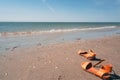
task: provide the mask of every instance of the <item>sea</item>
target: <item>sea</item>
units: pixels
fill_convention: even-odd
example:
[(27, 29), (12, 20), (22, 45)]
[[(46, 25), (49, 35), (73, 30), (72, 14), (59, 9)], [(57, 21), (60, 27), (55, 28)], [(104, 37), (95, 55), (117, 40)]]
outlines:
[(70, 41), (73, 41), (83, 39), (91, 39), (95, 38), (108, 36), (113, 35), (120, 34), (120, 22), (0, 22), (0, 54), (3, 53), (5, 53), (7, 51), (11, 51), (16, 48), (25, 48), (37, 45), (43, 46), (46, 45), (58, 43)]

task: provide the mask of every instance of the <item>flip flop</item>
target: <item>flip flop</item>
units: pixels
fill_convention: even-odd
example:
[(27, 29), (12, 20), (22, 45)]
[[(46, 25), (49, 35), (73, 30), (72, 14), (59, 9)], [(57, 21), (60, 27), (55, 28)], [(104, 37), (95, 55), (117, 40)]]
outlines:
[(109, 80), (110, 78), (110, 74), (112, 70), (112, 65), (111, 64), (103, 65), (101, 68), (97, 69), (93, 66), (91, 62), (82, 62), (81, 66), (82, 68), (83, 69), (88, 72), (93, 74), (103, 79), (104, 80)]
[(96, 53), (91, 50), (88, 51), (88, 52), (80, 50), (76, 53), (90, 60), (94, 60), (96, 56)]

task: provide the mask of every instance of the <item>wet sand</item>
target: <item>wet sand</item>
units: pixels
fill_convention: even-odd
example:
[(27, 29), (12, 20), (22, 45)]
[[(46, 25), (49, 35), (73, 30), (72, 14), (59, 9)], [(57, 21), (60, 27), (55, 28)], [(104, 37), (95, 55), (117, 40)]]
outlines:
[[(80, 66), (81, 62), (86, 61), (90, 61), (77, 54), (77, 51), (81, 49), (86, 51), (90, 49), (91, 49), (96, 52), (97, 56), (96, 57), (100, 59), (104, 59), (107, 60), (102, 63), (103, 64), (110, 63), (113, 65), (113, 69), (116, 73), (116, 74), (120, 76), (120, 35), (114, 35), (116, 36), (112, 36), (101, 38), (87, 40), (77, 39), (73, 42), (66, 42), (49, 45), (45, 46), (39, 45), (34, 46), (30, 48), (21, 49), (17, 48), (16, 48), (12, 51), (8, 51), (8, 53), (3, 55), (2, 53), (0, 56), (0, 80), (101, 80), (100, 78), (93, 75), (84, 71)], [(98, 61), (92, 61), (93, 65), (94, 64)]]

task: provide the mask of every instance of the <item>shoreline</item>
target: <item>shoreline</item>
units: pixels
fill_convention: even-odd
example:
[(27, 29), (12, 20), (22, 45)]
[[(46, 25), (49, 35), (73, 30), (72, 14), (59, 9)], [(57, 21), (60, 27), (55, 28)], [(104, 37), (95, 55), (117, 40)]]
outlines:
[[(120, 44), (120, 35), (113, 35), (111, 36), (105, 36), (101, 38), (90, 39), (84, 40), (85, 39), (80, 39), (75, 41), (71, 41), (53, 44), (48, 45), (44, 46), (42, 45), (38, 45), (28, 48), (21, 49), (17, 48), (16, 49), (12, 51), (8, 51), (7, 54), (0, 54), (0, 79), (3, 80), (78, 80), (78, 79), (82, 80), (86, 79), (87, 80), (89, 79), (94, 80), (101, 80), (101, 79), (93, 75), (82, 70), (81, 65), (80, 67), (81, 62), (85, 61), (89, 61), (88, 60), (81, 56), (77, 55), (77, 52), (79, 49), (87, 51), (89, 49), (91, 49), (96, 52), (98, 58), (107, 60), (102, 63), (103, 64), (110, 63), (113, 65), (113, 69), (116, 73), (116, 74), (120, 76), (120, 65), (118, 61), (120, 61), (120, 48), (119, 50)], [(95, 61), (93, 61), (93, 64), (97, 62)]]
[[(35, 48), (40, 47), (44, 47), (58, 45), (62, 44), (65, 45), (63, 44), (75, 43), (80, 41), (85, 42), (93, 40), (100, 40), (98, 39), (102, 40), (100, 39), (106, 39), (120, 36), (119, 34), (114, 34), (110, 35), (106, 35), (92, 38), (86, 38), (76, 37), (75, 39), (67, 41), (63, 39), (65, 38), (61, 39), (62, 41), (55, 42), (51, 43), (47, 44), (49, 43), (43, 44), (40, 42), (38, 42), (33, 45), (24, 47), (19, 45), (16, 45), (12, 47), (8, 47), (7, 49), (7, 46), (4, 53), (0, 53), (0, 55), (4, 54), (2, 55), (7, 54), (8, 54), (13, 52), (17, 50), (19, 51), (23, 49), (23, 50), (26, 49)], [(53, 39), (52, 37), (51, 39)], [(57, 35), (58, 35), (58, 34), (57, 33)], [(61, 35), (61, 34), (60, 33), (60, 35)], [(54, 36), (55, 36), (55, 35), (54, 34)]]
[(0, 43), (1, 47), (0, 45), (0, 54), (2, 54), (6, 53), (10, 51), (14, 51), (16, 49), (21, 48), (21, 49), (25, 48), (29, 48), (33, 46), (45, 46), (49, 45), (62, 43), (69, 42), (74, 42), (78, 40), (86, 40), (97, 39), (106, 37), (119, 35), (119, 33), (113, 31), (113, 33), (107, 32), (109, 33), (99, 32), (101, 33), (96, 32), (98, 33), (94, 32), (93, 34), (93, 32), (91, 33), (87, 32), (86, 34), (83, 32), (77, 32), (71, 33), (73, 32), (68, 33), (64, 33), (52, 34), (48, 35), (48, 34), (41, 35), (31, 36), (33, 35), (29, 36), (14, 37), (8, 38), (10, 37), (1, 38)]

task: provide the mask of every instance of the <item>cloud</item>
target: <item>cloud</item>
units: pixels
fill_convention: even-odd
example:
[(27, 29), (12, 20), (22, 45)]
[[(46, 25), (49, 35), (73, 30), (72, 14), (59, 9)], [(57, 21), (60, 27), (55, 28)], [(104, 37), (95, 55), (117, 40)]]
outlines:
[(116, 0), (119, 2), (120, 2), (120, 0)]
[(108, 0), (93, 0), (93, 2), (97, 5), (101, 5), (106, 4), (104, 3)]
[(44, 2), (45, 4), (49, 10), (53, 13), (55, 13), (55, 9), (46, 1), (48, 0), (42, 0), (43, 4)]
[(120, 0), (117, 0), (117, 3), (120, 4)]
[(55, 13), (55, 11), (53, 7), (48, 4), (47, 5), (48, 9), (52, 12)]
[(48, 0), (42, 0), (42, 2), (46, 2)]

